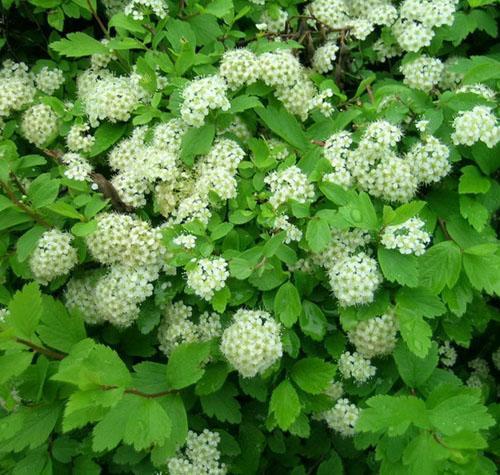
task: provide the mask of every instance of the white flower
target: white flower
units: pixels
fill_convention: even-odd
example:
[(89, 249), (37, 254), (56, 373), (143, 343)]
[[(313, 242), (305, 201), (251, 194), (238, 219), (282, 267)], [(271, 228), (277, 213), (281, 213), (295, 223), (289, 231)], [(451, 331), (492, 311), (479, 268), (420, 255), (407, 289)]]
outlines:
[(263, 12), (256, 27), (262, 31), (267, 31), (271, 33), (277, 33), (285, 31), (287, 19), (288, 19), (288, 12), (282, 9), (277, 9), (272, 12), (272, 14), (267, 10)]
[(45, 104), (38, 104), (31, 107), (23, 114), (21, 122), (21, 131), (24, 137), (31, 143), (38, 147), (41, 147), (48, 144), (52, 140), (54, 139), (58, 131), (58, 118), (51, 108), (51, 107)]
[(265, 183), (269, 185), (272, 195), (268, 202), (276, 209), (282, 204), (290, 200), (294, 200), (300, 203), (305, 203), (314, 197), (314, 187), (308, 180), (306, 175), (296, 166), (292, 166), (282, 170), (272, 172), (264, 178)]
[(229, 273), (227, 269), (227, 263), (224, 258), (218, 257), (220, 258), (205, 258), (197, 260), (195, 268), (186, 272), (187, 276), (187, 284), (194, 292), (198, 296), (206, 300), (211, 300), (215, 292), (222, 289), (225, 285), (225, 282), (229, 276)]
[(80, 277), (72, 277), (67, 284), (64, 295), (67, 308), (71, 311), (79, 311), (86, 323), (94, 325), (102, 323), (104, 320), (98, 312), (95, 297), (95, 288), (98, 280), (102, 273), (99, 269), (98, 271), (89, 272)]
[(398, 225), (387, 226), (383, 231), (381, 237), (381, 243), (388, 249), (396, 249), (402, 254), (414, 254), (419, 256), (425, 253), (425, 247), (430, 241), (431, 236), (424, 230), (425, 226), (425, 222), (418, 218), (414, 217)]
[(77, 251), (71, 244), (73, 237), (70, 233), (60, 231), (56, 229), (53, 229), (44, 233), (38, 241), (37, 245), (30, 258), (29, 263), (32, 272), (37, 281), (43, 284), (47, 284), (57, 277), (68, 274), (78, 262)]
[(232, 324), (223, 332), (220, 349), (232, 366), (244, 377), (252, 377), (262, 373), (277, 361), (282, 355), (282, 345), (280, 337), (281, 325), (274, 320), (270, 314), (264, 311), (239, 309), (234, 315)]
[(338, 361), (338, 367), (340, 372), (344, 378), (353, 378), (358, 383), (364, 383), (373, 377), (376, 372), (376, 368), (372, 366), (369, 359), (365, 358), (360, 354), (356, 352), (352, 353), (348, 352), (343, 352)]
[(359, 417), (359, 410), (356, 405), (350, 403), (348, 399), (344, 398), (343, 399), (339, 399), (333, 408), (321, 414), (321, 416), (326, 422), (329, 428), (340, 433), (343, 436), (353, 436), (355, 433), (355, 427)]
[(46, 94), (51, 95), (64, 83), (65, 79), (62, 70), (57, 68), (53, 69), (49, 69), (45, 65), (35, 77), (36, 87), (40, 90)]
[(303, 235), (302, 231), (296, 226), (289, 222), (289, 216), (285, 215), (280, 215), (275, 218), (273, 227), (276, 229), (285, 231), (286, 235), (284, 242), (288, 244), (293, 241), (297, 241), (297, 242), (301, 240)]
[(22, 109), (33, 102), (36, 93), (36, 89), (34, 83), (32, 75), (28, 72), (28, 67), (23, 63), (16, 63), (10, 60), (3, 61), (2, 69), (0, 69), (0, 117), (8, 117), (11, 113)]
[(227, 51), (223, 55), (219, 69), (220, 76), (225, 79), (230, 89), (236, 89), (244, 85), (249, 85), (253, 83), (258, 79), (260, 71), (258, 59), (254, 53), (246, 49), (236, 49)]
[(95, 137), (88, 133), (90, 129), (90, 125), (86, 124), (74, 124), (70, 129), (66, 139), (67, 146), (71, 152), (81, 152), (86, 153), (90, 151), (95, 141)]
[(439, 346), (438, 351), (440, 358), (440, 362), (445, 366), (450, 367), (454, 365), (456, 361), (457, 357), (457, 353), (455, 349), (451, 345), (449, 341), (445, 341), (442, 345)]
[(475, 106), (472, 110), (460, 112), (453, 122), (454, 131), (451, 137), (455, 145), (466, 145), (470, 146), (479, 141), (484, 142), (489, 148), (493, 148), (500, 140), (500, 126), (497, 125), (497, 119), (491, 108), (484, 106)]
[(130, 0), (128, 4), (125, 7), (124, 11), (125, 15), (129, 15), (135, 20), (143, 20), (145, 15), (151, 13), (155, 14), (159, 19), (163, 19), (167, 17), (169, 9), (166, 0)]
[(195, 247), (196, 243), (196, 236), (189, 234), (182, 234), (174, 238), (172, 242), (176, 245), (180, 246), (186, 249), (192, 249)]
[(70, 152), (65, 154), (61, 157), (61, 161), (68, 167), (63, 174), (68, 178), (80, 181), (85, 181), (89, 179), (93, 169), (92, 165), (84, 157), (77, 153)]
[(444, 69), (444, 65), (439, 59), (427, 56), (428, 55), (423, 55), (418, 58), (403, 65), (400, 68), (404, 76), (403, 82), (412, 88), (428, 92), (439, 83)]

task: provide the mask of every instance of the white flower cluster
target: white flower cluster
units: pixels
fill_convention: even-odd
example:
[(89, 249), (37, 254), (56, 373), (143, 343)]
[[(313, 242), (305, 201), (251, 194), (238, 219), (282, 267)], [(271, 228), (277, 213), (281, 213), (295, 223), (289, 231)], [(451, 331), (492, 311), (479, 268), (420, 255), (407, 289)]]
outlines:
[(284, 160), (290, 155), (290, 151), (285, 143), (275, 138), (270, 138), (272, 139), (267, 140), (267, 144), (269, 151), (271, 157), (278, 161)]
[(88, 124), (74, 124), (70, 129), (66, 138), (66, 143), (69, 150), (73, 152), (77, 152), (88, 153), (91, 149), (95, 141), (95, 137), (89, 133), (90, 127)]
[(55, 228), (44, 233), (40, 238), (35, 249), (31, 255), (29, 262), (30, 268), (36, 280), (42, 284), (47, 284), (57, 277), (66, 275), (78, 262), (77, 253), (76, 249), (71, 244), (74, 237), (69, 233), (60, 231)]
[(67, 308), (71, 311), (79, 311), (86, 323), (93, 325), (102, 323), (103, 319), (98, 313), (95, 296), (95, 289), (97, 281), (102, 275), (102, 270), (90, 272), (78, 277), (72, 277), (67, 284), (64, 295)]
[(168, 4), (166, 0), (130, 0), (128, 4), (125, 6), (124, 11), (125, 15), (131, 16), (135, 20), (143, 20), (145, 15), (152, 13), (156, 15), (159, 19), (163, 19), (167, 17), (168, 13)]
[(128, 0), (102, 0), (102, 2), (105, 8), (107, 16), (110, 18), (114, 15), (123, 11), (128, 2)]
[(500, 346), (496, 351), (492, 353), (491, 357), (495, 368), (500, 371)]
[(452, 57), (448, 58), (444, 63), (444, 68), (439, 84), (439, 88), (442, 90), (455, 90), (460, 83), (462, 82), (464, 75), (463, 73), (458, 73), (453, 70), (456, 65), (458, 61), (458, 57)]
[(277, 33), (281, 32), (285, 30), (288, 17), (288, 12), (282, 9), (278, 9), (277, 11), (273, 11), (272, 13), (267, 10), (263, 12), (256, 27), (259, 30), (263, 31), (267, 31), (271, 33)]
[(130, 215), (111, 213), (102, 213), (97, 216), (97, 229), (85, 238), (89, 250), (93, 257), (99, 262), (106, 265), (120, 264), (129, 267), (146, 266), (161, 267), (162, 257), (164, 253), (164, 248), (161, 242), (161, 230), (152, 228), (147, 222)]
[(448, 159), (450, 153), (449, 148), (434, 137), (429, 135), (424, 135), (421, 142), (416, 142), (405, 156), (406, 161), (410, 163), (413, 174), (420, 183), (427, 184), (438, 182), (449, 173), (451, 169), (451, 165)]
[(438, 58), (434, 58), (426, 55), (422, 55), (414, 60), (406, 63), (401, 66), (401, 71), (404, 76), (403, 82), (412, 88), (426, 92), (430, 92), (440, 81), (444, 69), (444, 65)]
[(442, 345), (440, 345), (438, 349), (438, 353), (440, 358), (440, 362), (445, 366), (450, 367), (454, 365), (456, 361), (457, 357), (457, 353), (454, 347), (451, 345), (449, 341), (445, 341)]
[(266, 311), (240, 309), (234, 314), (232, 324), (223, 332), (220, 349), (232, 366), (244, 377), (253, 377), (262, 373), (282, 357), (283, 350), (280, 335), (281, 325)]
[(88, 160), (78, 153), (68, 152), (61, 157), (61, 160), (67, 167), (64, 173), (65, 176), (71, 179), (82, 181), (85, 181), (89, 179), (92, 172), (93, 168), (91, 164)]
[(252, 134), (247, 125), (241, 117), (236, 115), (231, 123), (226, 128), (217, 131), (217, 135), (219, 136), (227, 134), (231, 134), (235, 136), (239, 140), (244, 143), (252, 138)]
[(297, 241), (297, 242), (301, 240), (303, 235), (302, 231), (296, 226), (289, 222), (289, 216), (282, 214), (284, 215), (277, 216), (274, 221), (273, 227), (276, 229), (285, 231), (286, 235), (284, 242), (287, 244), (293, 241)]
[(24, 137), (31, 143), (38, 147), (41, 147), (48, 144), (57, 135), (58, 129), (58, 117), (53, 111), (51, 107), (45, 104), (37, 104), (25, 111), (22, 117), (21, 124), (21, 131)]
[(383, 279), (378, 268), (377, 261), (364, 252), (360, 252), (353, 255), (347, 255), (334, 263), (328, 270), (329, 281), (333, 292), (338, 300), (341, 306), (347, 306), (371, 303), (373, 300), (375, 292)]
[(374, 376), (377, 368), (370, 364), (370, 360), (365, 358), (360, 354), (356, 352), (350, 353), (349, 351), (342, 353), (338, 361), (338, 367), (340, 372), (344, 378), (353, 378), (358, 383), (362, 383), (366, 382)]
[(226, 51), (223, 56), (220, 64), (219, 71), (220, 76), (225, 79), (230, 89), (238, 89), (240, 86), (253, 84), (259, 78), (260, 72), (259, 62), (257, 56), (247, 49), (236, 49)]
[(174, 238), (172, 242), (176, 245), (182, 247), (186, 249), (193, 249), (196, 245), (196, 236), (189, 234), (182, 234)]
[(425, 253), (425, 249), (431, 238), (429, 234), (424, 230), (425, 226), (425, 222), (418, 218), (414, 217), (400, 224), (385, 227), (381, 236), (381, 243), (388, 249), (396, 249), (402, 254), (413, 254), (419, 256)]
[(451, 137), (455, 145), (466, 145), (470, 146), (479, 141), (485, 143), (489, 148), (493, 148), (500, 140), (500, 126), (497, 125), (497, 119), (490, 107), (484, 106), (475, 106), (472, 110), (460, 112), (453, 122), (454, 131)]
[(181, 116), (186, 124), (196, 127), (202, 126), (206, 117), (211, 110), (220, 109), (226, 112), (230, 107), (230, 103), (226, 95), (228, 86), (223, 78), (218, 75), (214, 75), (192, 80), (183, 90), (183, 102), (181, 108)]
[(323, 392), (334, 401), (340, 399), (344, 392), (343, 386), (341, 382), (337, 381), (332, 381), (328, 388)]
[(193, 311), (192, 307), (185, 305), (182, 301), (178, 301), (167, 306), (165, 310), (163, 319), (158, 329), (158, 339), (160, 346), (160, 350), (168, 356), (175, 347), (183, 343), (187, 343), (199, 341), (206, 341), (221, 335), (221, 329), (220, 316), (216, 313), (211, 313), (205, 312), (199, 318), (199, 322), (196, 323), (191, 320)]
[(335, 62), (339, 48), (335, 41), (328, 41), (317, 49), (314, 54), (312, 62), (314, 69), (320, 73), (324, 74), (329, 72), (333, 70), (335, 66)]
[(487, 86), (480, 83), (470, 84), (459, 87), (456, 91), (458, 93), (472, 93), (478, 95), (487, 100), (491, 102), (494, 102), (496, 98), (496, 92)]
[(157, 148), (165, 150), (175, 154), (179, 153), (181, 150), (182, 139), (188, 128), (187, 124), (181, 119), (171, 119), (170, 121), (156, 125), (153, 131), (153, 136), (152, 145)]
[(269, 185), (272, 195), (269, 200), (270, 203), (275, 209), (290, 200), (294, 200), (300, 203), (305, 203), (314, 197), (314, 186), (308, 180), (307, 176), (296, 166), (291, 166), (283, 170), (274, 171), (267, 175), (264, 180), (267, 185)]
[[(90, 58), (91, 64), (91, 68), (94, 70), (98, 70), (106, 68), (112, 60), (117, 59), (116, 53), (111, 51), (104, 53), (96, 53), (92, 54)], [(104, 38), (100, 41), (102, 45), (107, 46), (109, 42), (108, 38)]]
[(208, 301), (211, 300), (215, 292), (220, 290), (225, 287), (225, 282), (229, 276), (227, 261), (221, 257), (217, 257), (213, 258), (203, 258), (198, 260), (194, 268), (186, 271), (187, 277), (187, 284), (194, 292), (198, 296)]
[(417, 142), (411, 150), (402, 157), (398, 156), (395, 149), (396, 145), (401, 141), (402, 133), (399, 127), (383, 120), (379, 120), (369, 124), (362, 136), (358, 146), (354, 151), (349, 148), (352, 140), (349, 132), (342, 132), (332, 135), (325, 143), (324, 154), (334, 169), (333, 173), (325, 175), (325, 179), (341, 186), (350, 186), (354, 183), (372, 195), (390, 201), (406, 202), (415, 195), (419, 183), (429, 183), (440, 179), (449, 172), (450, 166), (447, 159), (449, 154), (448, 148), (432, 136), (424, 136), (421, 142)]
[(329, 428), (340, 433), (343, 436), (353, 436), (355, 433), (356, 424), (359, 418), (360, 411), (356, 405), (350, 403), (348, 399), (344, 398), (338, 400), (333, 408), (321, 414), (321, 416), (326, 422)]
[(0, 69), (0, 118), (9, 116), (13, 112), (19, 111), (33, 102), (36, 93), (36, 89), (34, 83), (32, 75), (28, 71), (28, 67), (23, 63), (16, 63), (10, 60), (7, 60), (2, 63), (2, 69)]
[(202, 433), (198, 434), (192, 431), (189, 431), (184, 449), (179, 451), (176, 455), (168, 460), (168, 469), (170, 475), (224, 475), (228, 472), (226, 466), (220, 462), (220, 453), (217, 447), (220, 442), (220, 435), (216, 432), (212, 432), (205, 428)]
[(98, 71), (88, 70), (80, 75), (77, 82), (78, 90), (78, 96), (83, 104), (90, 123), (92, 127), (99, 125), (100, 121), (107, 120), (113, 123), (123, 121), (129, 120), (132, 111), (147, 97), (147, 93), (139, 84), (136, 76), (115, 76), (107, 70), (100, 70)]
[(394, 311), (391, 309), (381, 316), (362, 321), (357, 324), (355, 328), (348, 332), (349, 341), (355, 346), (357, 352), (366, 358), (372, 358), (387, 355), (391, 353), (395, 347), (397, 340), (397, 323)]
[(481, 358), (476, 358), (468, 363), (468, 367), (472, 370), (469, 377), (466, 382), (466, 386), (472, 387), (481, 388), (486, 379), (489, 377), (490, 372), (489, 367), (487, 361)]
[(454, 15), (458, 1), (456, 0), (404, 0), (401, 4), (399, 10), (399, 17), (392, 27), (392, 32), (402, 49), (408, 51), (415, 52), (424, 47), (429, 46), (434, 35), (434, 28), (446, 25), (452, 25), (454, 20)]
[(35, 83), (37, 88), (43, 92), (48, 95), (52, 95), (55, 91), (59, 89), (65, 80), (64, 76), (63, 71), (57, 68), (52, 69), (45, 66), (40, 71), (35, 77)]
[(387, 60), (398, 56), (402, 54), (401, 48), (396, 44), (386, 44), (382, 38), (380, 38), (373, 43), (372, 47), (376, 54), (377, 60), (383, 63)]

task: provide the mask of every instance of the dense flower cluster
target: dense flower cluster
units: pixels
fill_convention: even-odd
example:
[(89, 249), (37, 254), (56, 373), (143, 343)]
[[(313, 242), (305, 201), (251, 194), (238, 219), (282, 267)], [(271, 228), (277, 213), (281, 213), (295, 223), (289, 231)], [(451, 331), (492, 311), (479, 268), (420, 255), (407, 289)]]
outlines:
[(151, 13), (155, 14), (158, 18), (162, 19), (167, 17), (168, 13), (168, 4), (163, 0), (129, 0), (128, 4), (125, 6), (124, 11), (125, 14), (131, 16), (135, 20), (143, 20), (145, 15)]
[(283, 170), (273, 172), (266, 176), (265, 183), (269, 185), (270, 190), (272, 194), (269, 201), (273, 208), (277, 208), (290, 200), (294, 200), (300, 203), (304, 203), (313, 198), (314, 194), (314, 187), (308, 180), (306, 175), (296, 166), (291, 166)]
[(22, 133), (27, 140), (38, 147), (48, 144), (57, 135), (58, 129), (58, 118), (50, 106), (43, 104), (37, 104), (25, 111), (22, 117), (21, 126)]
[(425, 226), (425, 222), (418, 218), (413, 217), (401, 224), (389, 226), (386, 226), (381, 236), (381, 242), (387, 249), (396, 249), (402, 254), (414, 254), (418, 256), (424, 254), (426, 245), (430, 242), (430, 235), (423, 229)]
[(4, 61), (0, 70), (0, 118), (9, 116), (13, 112), (21, 110), (33, 101), (36, 93), (36, 90), (32, 76), (28, 71), (28, 67), (23, 63), (16, 63), (10, 60)]
[(339, 357), (338, 366), (340, 372), (344, 378), (353, 378), (358, 383), (364, 383), (373, 377), (376, 373), (376, 369), (370, 362), (370, 360), (365, 358), (360, 354), (356, 352), (351, 353), (349, 352), (345, 352)]
[(88, 180), (93, 169), (93, 168), (89, 161), (79, 154), (74, 152), (70, 152), (65, 154), (61, 157), (61, 161), (67, 166), (67, 168), (64, 173), (66, 177), (76, 180), (83, 181)]
[(90, 151), (95, 141), (95, 137), (89, 133), (91, 127), (87, 124), (74, 124), (70, 129), (66, 138), (66, 143), (69, 150), (73, 152), (79, 152), (86, 153)]
[(168, 470), (171, 475), (226, 475), (227, 469), (225, 465), (219, 461), (220, 457), (220, 453), (217, 447), (220, 442), (220, 435), (216, 432), (212, 432), (205, 428), (202, 433), (198, 434), (189, 430), (185, 446), (176, 455), (168, 460)]
[(210, 313), (206, 312), (199, 317), (199, 322), (195, 323), (192, 319), (193, 310), (192, 307), (185, 305), (182, 301), (178, 301), (167, 306), (165, 310), (163, 319), (158, 329), (158, 339), (160, 348), (167, 356), (178, 344), (200, 341), (205, 341), (216, 337), (221, 334), (221, 327), (220, 318), (217, 313)]
[[(410, 162), (413, 173), (419, 182), (424, 184), (428, 184), (439, 181), (449, 173), (451, 169), (451, 165), (448, 159), (450, 152), (448, 147), (442, 143), (437, 138), (428, 135), (424, 135), (421, 142), (417, 142), (406, 155), (406, 160)], [(422, 121), (420, 121), (420, 126), (423, 126)]]
[(225, 282), (229, 275), (227, 268), (227, 263), (225, 259), (221, 257), (216, 258), (209, 258), (199, 259), (193, 269), (187, 270), (186, 274), (187, 280), (187, 285), (193, 290), (195, 294), (206, 300), (211, 300), (215, 292), (220, 290), (225, 286)]
[(348, 337), (350, 341), (355, 347), (357, 352), (367, 359), (390, 354), (393, 350), (397, 341), (397, 324), (394, 311), (390, 310), (381, 316), (362, 321), (357, 324), (355, 328), (348, 332)]
[(260, 66), (256, 55), (247, 49), (228, 50), (222, 57), (219, 69), (219, 74), (224, 78), (231, 89), (236, 89), (244, 85), (248, 85), (252, 84), (258, 79), (260, 72)]
[(451, 367), (455, 364), (457, 357), (457, 353), (454, 347), (450, 343), (449, 341), (445, 341), (442, 345), (439, 346), (438, 351), (440, 359), (441, 364), (447, 367)]
[(279, 9), (271, 13), (267, 10), (263, 12), (259, 20), (259, 24), (256, 24), (257, 29), (264, 31), (267, 31), (271, 33), (278, 33), (284, 31), (286, 27), (286, 23), (288, 18), (288, 14), (285, 10)]
[(240, 309), (234, 314), (231, 325), (223, 331), (220, 349), (231, 365), (244, 377), (252, 377), (261, 374), (281, 357), (283, 352), (280, 334), (281, 328), (280, 324), (274, 320), (270, 314), (264, 311)]
[(55, 229), (53, 229), (44, 233), (40, 238), (35, 249), (31, 255), (29, 263), (34, 277), (41, 283), (45, 285), (57, 277), (66, 275), (77, 263), (77, 251), (71, 244), (73, 240), (72, 234)]
[(65, 80), (64, 76), (63, 71), (57, 68), (51, 69), (45, 66), (36, 74), (35, 79), (35, 83), (37, 88), (46, 94), (51, 95), (57, 90), (61, 87)]
[(335, 401), (341, 398), (344, 392), (343, 386), (341, 382), (337, 381), (332, 381), (330, 385), (328, 387), (324, 392), (328, 397)]
[(334, 407), (326, 412), (322, 413), (322, 417), (326, 422), (329, 428), (340, 433), (343, 436), (353, 436), (355, 433), (356, 424), (359, 418), (360, 412), (359, 408), (355, 404), (351, 404), (348, 399), (344, 398), (338, 400)]
[(443, 64), (439, 59), (427, 56), (428, 55), (423, 55), (412, 61), (406, 63), (401, 66), (401, 71), (404, 76), (403, 82), (412, 88), (428, 92), (439, 83), (444, 68)]
[(453, 124), (454, 132), (451, 137), (455, 145), (466, 145), (470, 146), (479, 141), (483, 142), (490, 148), (494, 147), (500, 140), (500, 126), (497, 125), (497, 119), (490, 107), (484, 106), (475, 106), (472, 110), (460, 112), (454, 120)]
[(288, 244), (293, 241), (300, 241), (303, 235), (302, 231), (296, 226), (290, 223), (288, 215), (281, 215), (277, 217), (276, 216), (273, 227), (276, 229), (285, 231), (286, 235), (284, 242)]
[(330, 267), (328, 271), (330, 285), (334, 294), (339, 301), (340, 305), (347, 306), (371, 303), (373, 300), (375, 292), (382, 281), (382, 277), (378, 268), (377, 261), (363, 252), (358, 253), (350, 256), (345, 256)]
[(82, 276), (76, 277), (72, 277), (67, 283), (64, 296), (65, 298), (66, 305), (70, 310), (79, 312), (87, 324), (95, 325), (104, 321), (98, 313), (95, 297), (95, 288), (97, 281), (102, 275), (102, 271), (100, 271), (89, 272)]

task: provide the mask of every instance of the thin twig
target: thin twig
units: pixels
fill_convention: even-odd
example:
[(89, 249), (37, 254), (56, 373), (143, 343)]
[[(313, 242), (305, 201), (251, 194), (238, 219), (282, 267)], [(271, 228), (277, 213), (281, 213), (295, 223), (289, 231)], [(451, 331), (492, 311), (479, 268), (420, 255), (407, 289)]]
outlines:
[(449, 240), (453, 241), (453, 239), (449, 233), (446, 227), (446, 224), (444, 220), (440, 218), (438, 218), (438, 223), (441, 229), (447, 240)]
[[(123, 393), (129, 394), (133, 394), (145, 398), (151, 399), (158, 398), (171, 394), (175, 392), (175, 390), (167, 390), (156, 393), (146, 393), (135, 388), (126, 388)], [(107, 391), (120, 388), (119, 386), (111, 385), (101, 385), (101, 389)]]
[(24, 212), (29, 216), (36, 222), (41, 225), (48, 228), (52, 227), (44, 218), (33, 210), (28, 206), (18, 199), (14, 192), (4, 181), (0, 181), (0, 186), (4, 191), (9, 198), (18, 208)]
[(64, 359), (66, 355), (35, 344), (31, 341), (20, 338), (16, 338), (16, 342), (27, 346), (38, 353), (42, 354), (51, 358), (58, 360)]
[(92, 4), (91, 0), (87, 0), (87, 4), (92, 14), (92, 15), (98, 24), (103, 33), (109, 41), (111, 38), (107, 29), (97, 12)]

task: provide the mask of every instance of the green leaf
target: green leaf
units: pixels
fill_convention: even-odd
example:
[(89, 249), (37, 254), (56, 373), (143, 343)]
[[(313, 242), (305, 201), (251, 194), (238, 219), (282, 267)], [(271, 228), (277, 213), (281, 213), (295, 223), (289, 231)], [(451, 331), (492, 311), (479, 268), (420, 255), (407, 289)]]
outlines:
[(398, 320), (400, 333), (403, 339), (406, 343), (409, 349), (416, 355), (422, 358), (426, 356), (431, 346), (432, 329), (420, 314), (408, 308), (396, 306), (396, 313)]
[(303, 152), (311, 146), (301, 126), (295, 117), (293, 116), (283, 108), (278, 109), (272, 106), (269, 106), (265, 108), (259, 108), (255, 111), (264, 122), (271, 130), (290, 144)]
[(131, 381), (131, 377), (127, 368), (116, 352), (107, 346), (97, 343), (89, 338), (80, 341), (72, 346), (69, 355), (60, 362), (58, 372), (51, 378), (54, 380), (68, 383), (76, 386), (83, 390), (94, 389), (101, 386), (119, 386), (124, 387), (129, 385)]
[(103, 122), (96, 130), (94, 134), (95, 141), (89, 153), (88, 152), (89, 157), (94, 157), (106, 151), (122, 137), (127, 129), (126, 124), (122, 124)]
[(239, 403), (235, 397), (238, 393), (238, 392), (234, 385), (226, 383), (222, 388), (216, 392), (199, 397), (204, 413), (210, 417), (214, 417), (222, 422), (228, 422), (234, 424), (239, 424), (242, 419)]
[(327, 221), (321, 218), (315, 217), (308, 222), (306, 232), (306, 239), (309, 246), (312, 252), (318, 253), (325, 249), (328, 245), (331, 240), (331, 234), (329, 226)]
[(30, 339), (37, 328), (39, 322), (43, 311), (42, 296), (39, 287), (37, 283), (25, 284), (21, 291), (15, 293), (9, 305), (10, 314), (7, 321), (16, 331), (17, 335)]
[(466, 195), (461, 195), (459, 200), (460, 206), (460, 213), (478, 232), (482, 232), (486, 225), (489, 219), (489, 213), (487, 208), (482, 204), (478, 201)]
[(500, 295), (500, 281), (498, 268), (500, 270), (500, 258), (497, 254), (485, 255), (477, 255), (469, 253), (467, 249), (463, 256), (463, 263), (465, 272), (469, 280), (474, 288), (480, 291), (484, 291), (491, 295)]
[(332, 381), (337, 368), (333, 364), (328, 363), (317, 357), (309, 357), (298, 361), (294, 365), (291, 372), (291, 378), (301, 389), (312, 394), (317, 394), (321, 393), (328, 388)]
[(34, 353), (27, 351), (15, 351), (17, 352), (6, 353), (0, 356), (0, 367), (3, 369), (0, 373), (0, 384), (4, 384), (10, 379), (15, 376), (18, 376), (22, 373), (29, 367), (34, 355)]
[(387, 280), (411, 287), (415, 287), (419, 284), (418, 261), (416, 257), (412, 255), (406, 255), (402, 254), (396, 250), (387, 249), (383, 247), (379, 247), (377, 252), (378, 260), (384, 276)]
[(300, 326), (304, 334), (316, 341), (321, 341), (324, 337), (326, 333), (327, 321), (325, 316), (321, 308), (312, 302), (305, 300), (302, 303), (302, 312), (299, 318)]
[(419, 260), (420, 285), (428, 289), (434, 293), (440, 293), (445, 287), (452, 288), (456, 283), (460, 275), (462, 261), (461, 250), (453, 241), (447, 240), (432, 246)]
[(438, 297), (426, 289), (422, 288), (409, 289), (407, 288), (403, 288), (398, 291), (396, 299), (398, 307), (407, 309), (419, 315), (431, 318), (441, 315), (446, 312), (446, 307)]
[(490, 180), (482, 175), (478, 169), (478, 168), (472, 165), (468, 165), (468, 166), (461, 168), (462, 174), (459, 180), (459, 185), (458, 189), (460, 194), (471, 193), (477, 194), (480, 193), (486, 193), (490, 188), (491, 184)]
[(429, 427), (429, 423), (426, 410), (425, 403), (421, 400), (413, 396), (400, 396), (378, 395), (370, 398), (366, 402), (368, 408), (363, 410), (356, 425), (357, 430), (364, 432), (373, 432), (386, 431), (390, 437), (403, 435), (412, 424), (417, 427), (425, 429)]
[(133, 446), (136, 451), (144, 450), (154, 445), (161, 445), (168, 437), (171, 430), (171, 420), (159, 402), (154, 399), (135, 396), (126, 394), (93, 429), (93, 441), (92, 446), (94, 451), (99, 452), (115, 448), (122, 440), (126, 444)]
[(86, 34), (81, 32), (76, 32), (74, 33), (69, 33), (66, 38), (61, 40), (50, 43), (50, 48), (64, 56), (71, 57), (76, 57), (89, 56), (93, 54), (104, 54), (108, 53), (107, 47), (97, 40)]
[(93, 220), (88, 222), (82, 223), (76, 223), (76, 224), (72, 226), (71, 231), (75, 236), (79, 237), (83, 237), (87, 236), (91, 234), (95, 231), (97, 230), (97, 221)]
[(203, 367), (210, 354), (211, 342), (196, 342), (179, 345), (172, 351), (167, 364), (166, 375), (167, 381), (172, 389), (180, 389), (192, 385), (201, 379), (205, 371)]
[(215, 0), (208, 4), (204, 11), (209, 14), (213, 15), (218, 18), (222, 18), (229, 14), (233, 12), (234, 8), (232, 0)]
[(396, 225), (401, 224), (405, 222), (416, 215), (425, 207), (426, 203), (425, 201), (412, 201), (412, 202), (404, 204), (400, 206), (395, 210), (391, 214), (389, 219), (384, 219), (384, 225)]
[(405, 449), (403, 455), (403, 463), (408, 467), (405, 473), (409, 475), (434, 475), (440, 472), (438, 469), (439, 462), (449, 456), (448, 450), (436, 441), (432, 434), (423, 432), (412, 440)]
[(35, 225), (18, 239), (16, 245), (17, 255), (19, 262), (23, 262), (27, 259), (37, 246), (39, 240), (43, 233), (47, 231), (46, 227)]
[(255, 96), (242, 95), (237, 97), (231, 101), (231, 109), (227, 112), (235, 114), (242, 112), (249, 109), (262, 108), (263, 106), (259, 99)]
[(368, 194), (362, 191), (357, 197), (350, 200), (346, 205), (341, 207), (339, 210), (340, 215), (353, 227), (361, 228), (365, 230), (378, 230), (379, 226), (378, 218), (374, 207)]
[(289, 329), (297, 320), (302, 310), (300, 296), (295, 286), (290, 281), (281, 286), (276, 294), (274, 301), (274, 312), (282, 323)]
[(85, 220), (84, 216), (79, 213), (74, 207), (67, 203), (61, 200), (58, 201), (47, 206), (45, 208), (59, 215), (70, 218), (80, 220)]
[(41, 207), (46, 206), (52, 204), (56, 200), (59, 193), (60, 181), (58, 180), (44, 179), (39, 180), (34, 180), (28, 192), (28, 197), (32, 204), (33, 208), (37, 209)]
[(299, 415), (301, 411), (301, 406), (298, 395), (292, 384), (287, 380), (283, 380), (273, 391), (270, 402), (269, 410), (274, 416), (279, 427), (284, 430), (288, 430)]
[(223, 386), (229, 373), (229, 369), (227, 365), (222, 362), (218, 362), (207, 367), (205, 372), (201, 379), (197, 382), (195, 389), (195, 393), (198, 395), (207, 395), (217, 391)]
[(405, 384), (413, 388), (417, 387), (424, 383), (431, 375), (437, 366), (439, 358), (437, 344), (433, 343), (425, 358), (421, 358), (412, 353), (404, 343), (400, 341), (393, 353), (393, 355), (399, 373)]
[(215, 134), (215, 126), (212, 124), (207, 124), (198, 128), (191, 128), (184, 134), (182, 139), (181, 160), (190, 166), (194, 161), (194, 156), (208, 153), (212, 144)]
[(69, 352), (73, 345), (86, 338), (85, 326), (83, 320), (77, 315), (70, 316), (62, 303), (49, 296), (44, 296), (43, 305), (43, 312), (40, 325), (37, 332), (42, 341), (50, 347), (65, 352)]

